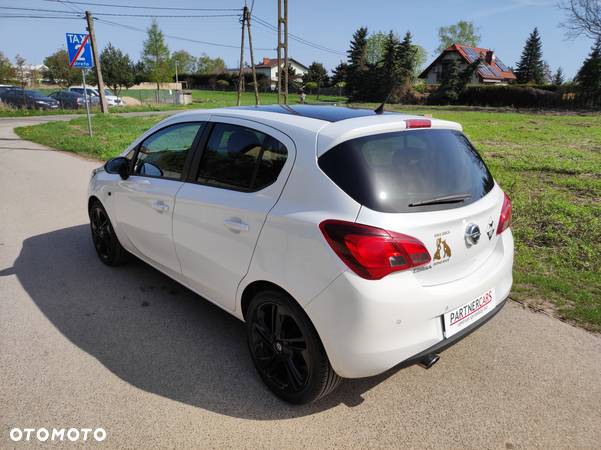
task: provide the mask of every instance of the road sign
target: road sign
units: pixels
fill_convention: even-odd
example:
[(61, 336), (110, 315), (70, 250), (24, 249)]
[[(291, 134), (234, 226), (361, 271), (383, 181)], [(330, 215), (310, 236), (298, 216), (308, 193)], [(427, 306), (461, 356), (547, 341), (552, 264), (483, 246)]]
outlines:
[(94, 67), (89, 34), (73, 33), (66, 33), (66, 39), (70, 65), (71, 67), (82, 68), (90, 68)]

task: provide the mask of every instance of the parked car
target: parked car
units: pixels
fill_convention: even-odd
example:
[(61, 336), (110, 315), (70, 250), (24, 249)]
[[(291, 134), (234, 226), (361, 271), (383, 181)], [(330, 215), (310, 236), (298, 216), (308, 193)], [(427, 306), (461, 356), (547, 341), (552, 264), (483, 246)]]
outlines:
[[(58, 101), (61, 108), (74, 109), (85, 108), (86, 104), (86, 97), (82, 94), (76, 92), (64, 91), (58, 91), (50, 94), (49, 93), (49, 97), (54, 99)], [(88, 97), (88, 102), (91, 107), (98, 105), (99, 101), (99, 97), (95, 97), (91, 96), (93, 97)]]
[(0, 100), (1, 102), (3, 93), (9, 91), (7, 90), (19, 89), (19, 87), (14, 85), (12, 85), (0, 84)]
[(510, 200), (495, 182), (483, 160), (457, 123), (396, 113), (380, 114), (372, 110), (310, 105), (285, 106), (274, 105), (191, 111), (167, 118), (144, 134), (119, 156), (93, 172), (89, 186), (89, 211), (93, 243), (102, 262), (115, 267), (131, 253), (247, 323), (249, 352), (260, 376), (274, 393), (290, 403), (312, 402), (332, 391), (343, 377), (353, 378), (377, 375), (401, 363), (419, 362), (428, 368), (438, 360), (437, 353), (482, 325), (502, 308), (512, 286), (513, 244)]
[(2, 100), (4, 103), (14, 107), (32, 109), (57, 109), (59, 105), (58, 101), (46, 96), (39, 91), (19, 89), (12, 89), (5, 91), (2, 95)]
[[(119, 97), (114, 95), (110, 90), (105, 88), (105, 96), (107, 100), (107, 104), (110, 106), (125, 106), (125, 102)], [(99, 98), (100, 96), (99, 92), (96, 88), (90, 87), (86, 87), (87, 92), (89, 96)], [(84, 90), (83, 86), (72, 86), (67, 90), (83, 94)]]

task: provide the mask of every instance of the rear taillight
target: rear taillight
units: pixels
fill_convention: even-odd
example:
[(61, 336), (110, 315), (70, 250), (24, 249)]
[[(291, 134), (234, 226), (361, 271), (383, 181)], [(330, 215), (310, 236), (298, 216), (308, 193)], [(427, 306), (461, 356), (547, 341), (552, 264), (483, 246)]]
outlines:
[(335, 220), (326, 220), (320, 224), (320, 228), (328, 243), (345, 264), (358, 275), (368, 280), (378, 280), (393, 272), (401, 271), (429, 263), (431, 259), (430, 254), (422, 242), (413, 237), (374, 227), (350, 222)]
[(422, 128), (430, 128), (431, 126), (431, 120), (425, 119), (407, 119), (409, 120), (405, 120), (406, 127), (407, 129)]
[(497, 234), (501, 234), (505, 230), (511, 226), (512, 216), (512, 207), (511, 202), (508, 196), (504, 193), (504, 200), (501, 212), (497, 229)]

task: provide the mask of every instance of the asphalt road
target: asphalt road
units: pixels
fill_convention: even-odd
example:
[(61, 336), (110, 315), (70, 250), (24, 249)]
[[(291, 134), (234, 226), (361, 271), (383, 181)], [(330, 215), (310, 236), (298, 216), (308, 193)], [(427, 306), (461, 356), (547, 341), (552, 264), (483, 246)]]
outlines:
[(373, 378), (345, 382), (334, 394), (313, 406), (293, 407), (274, 398), (260, 382), (246, 351), (244, 325), (140, 261), (115, 270), (100, 263), (91, 245), (86, 213), (86, 188), (91, 170), (99, 164), (21, 140), (11, 132), (14, 125), (49, 119), (0, 119), (0, 448), (33, 446), (9, 441), (9, 430), (14, 427), (104, 428), (107, 432), (104, 448), (198, 447), (277, 448), (370, 447), (457, 448), (599, 448), (601, 444), (601, 338), (541, 314), (533, 313), (512, 302), (484, 327), (445, 352), (438, 363), (429, 371), (414, 366)]

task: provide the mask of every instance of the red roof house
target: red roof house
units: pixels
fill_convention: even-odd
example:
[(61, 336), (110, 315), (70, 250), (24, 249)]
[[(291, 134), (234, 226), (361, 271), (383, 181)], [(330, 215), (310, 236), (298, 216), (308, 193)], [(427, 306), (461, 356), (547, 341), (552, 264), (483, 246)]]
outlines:
[(484, 83), (507, 83), (515, 81), (516, 77), (511, 69), (504, 64), (496, 55), (494, 51), (489, 49), (474, 47), (458, 44), (454, 44), (442, 52), (418, 77), (425, 79), (427, 84), (433, 84), (440, 83), (442, 79), (442, 75), (451, 63), (453, 59), (457, 60), (461, 69), (466, 67), (478, 59), (480, 59), (480, 63), (477, 70), (474, 74), (471, 83), (475, 84)]

